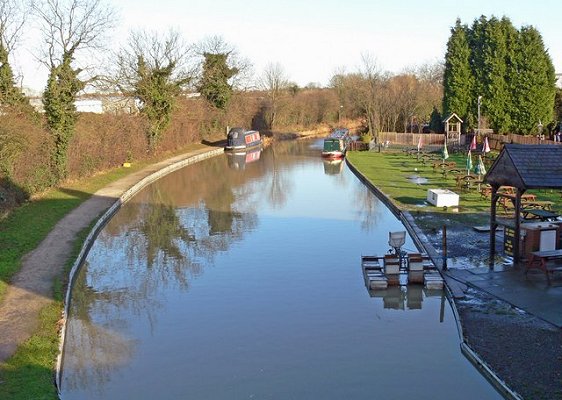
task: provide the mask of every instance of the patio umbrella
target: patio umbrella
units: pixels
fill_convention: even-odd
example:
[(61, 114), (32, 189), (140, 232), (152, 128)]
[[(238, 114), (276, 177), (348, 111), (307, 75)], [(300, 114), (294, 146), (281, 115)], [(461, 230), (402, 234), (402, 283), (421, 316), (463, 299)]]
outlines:
[(471, 170), (472, 170), (473, 166), (471, 154), (471, 150), (469, 150), (468, 153), (466, 163), (467, 175), (469, 175)]
[[(478, 175), (479, 179), (478, 178), (479, 182), (481, 180), (481, 176), (486, 174), (486, 171), (484, 163), (481, 156), (479, 154), (478, 158), (478, 162), (475, 167), (475, 171)], [(478, 189), (480, 192), (480, 183), (478, 183)]]
[(485, 175), (486, 173), (485, 165), (484, 164), (481, 156), (479, 154), (478, 158), (478, 162), (475, 167), (475, 171), (479, 176), (481, 175)]
[(443, 150), (442, 148), (442, 153), (443, 163), (448, 157), (449, 159), (449, 156), (447, 148), (447, 143), (445, 139)]
[(491, 151), (490, 148), (487, 137), (485, 137), (484, 140), (483, 150), (482, 150), (485, 155)]
[(470, 150), (476, 150), (477, 146), (476, 137), (476, 135), (474, 135), (471, 142), (470, 146)]

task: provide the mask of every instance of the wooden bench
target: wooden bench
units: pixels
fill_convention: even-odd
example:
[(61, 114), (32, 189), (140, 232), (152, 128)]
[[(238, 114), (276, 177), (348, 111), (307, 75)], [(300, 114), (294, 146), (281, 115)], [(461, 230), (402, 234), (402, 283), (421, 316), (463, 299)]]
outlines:
[(550, 274), (554, 275), (554, 272), (562, 272), (562, 249), (552, 250), (540, 251), (532, 252), (530, 257), (527, 262), (526, 266), (525, 275), (527, 276), (528, 271), (532, 269), (538, 269), (544, 272), (547, 278), (547, 281), (550, 286), (551, 283), (550, 278)]

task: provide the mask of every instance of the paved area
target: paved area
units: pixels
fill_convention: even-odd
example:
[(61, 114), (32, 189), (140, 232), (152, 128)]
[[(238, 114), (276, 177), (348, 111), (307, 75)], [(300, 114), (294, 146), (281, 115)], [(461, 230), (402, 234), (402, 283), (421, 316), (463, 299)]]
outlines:
[(203, 146), (198, 149), (149, 166), (135, 173), (129, 175), (103, 188), (63, 218), (37, 247), (23, 258), (21, 269), (13, 278), (0, 305), (0, 363), (4, 362), (15, 353), (18, 346), (31, 337), (38, 327), (40, 310), (52, 302), (53, 283), (56, 277), (60, 276), (72, 250), (74, 241), (78, 233), (87, 227), (118, 201), (126, 193), (132, 194), (130, 189), (142, 181), (150, 181), (151, 177), (156, 177), (167, 172), (200, 155), (213, 151), (217, 151), (217, 147)]
[(526, 277), (523, 268), (508, 267), (504, 269), (492, 270), (486, 267), (470, 269), (455, 269), (453, 265), (446, 273), (450, 277), (461, 283), (486, 292), (497, 298), (505, 301), (562, 329), (562, 274), (555, 275), (551, 285), (548, 285), (545, 274), (540, 271), (530, 271)]

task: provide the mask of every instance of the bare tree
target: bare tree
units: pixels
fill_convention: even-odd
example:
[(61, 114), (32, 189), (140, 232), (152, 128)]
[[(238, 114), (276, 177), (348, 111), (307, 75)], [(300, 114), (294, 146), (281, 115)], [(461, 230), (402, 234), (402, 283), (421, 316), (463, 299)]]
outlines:
[(259, 81), (259, 86), (266, 92), (268, 99), (268, 111), (266, 119), (269, 128), (273, 130), (279, 109), (281, 97), (289, 85), (289, 80), (284, 69), (280, 63), (269, 63), (266, 67)]
[(201, 76), (204, 63), (204, 58), (205, 54), (220, 55), (226, 55), (226, 63), (228, 68), (237, 72), (229, 79), (230, 86), (234, 89), (241, 90), (245, 90), (250, 87), (253, 74), (253, 68), (249, 59), (240, 55), (237, 48), (233, 45), (229, 43), (221, 36), (211, 36), (204, 39), (196, 45), (198, 55), (203, 58), (202, 59), (200, 66), (199, 76)]
[(78, 52), (82, 50), (102, 50), (107, 42), (106, 33), (115, 26), (116, 19), (115, 10), (102, 0), (39, 0), (32, 6), (40, 21), (40, 29), (43, 40), (46, 45), (43, 49), (43, 56), (41, 61), (51, 68), (61, 65), (66, 57), (76, 58)]
[(31, 3), (19, 0), (0, 0), (0, 36), (1, 44), (5, 49), (8, 54), (12, 51), (21, 37), (22, 32)]
[(85, 86), (88, 82), (78, 77), (84, 69), (73, 66), (79, 53), (89, 50), (99, 50), (107, 42), (104, 36), (109, 29), (113, 27), (115, 20), (115, 14), (112, 8), (101, 0), (40, 0), (34, 4), (33, 9), (39, 20), (42, 37), (45, 45), (41, 61), (48, 67), (50, 72), (43, 98), (43, 102), (49, 130), (55, 139), (55, 147), (52, 157), (52, 162), (57, 179), (65, 178), (66, 174), (67, 151), (69, 142), (73, 135), (77, 116), (74, 103), (77, 95)]

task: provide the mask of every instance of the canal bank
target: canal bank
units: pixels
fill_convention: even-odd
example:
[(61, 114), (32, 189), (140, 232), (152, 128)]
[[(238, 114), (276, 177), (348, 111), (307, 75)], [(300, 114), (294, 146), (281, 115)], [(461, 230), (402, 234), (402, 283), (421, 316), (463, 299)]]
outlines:
[[(458, 269), (450, 262), (448, 271), (443, 271), (450, 293), (451, 302), (458, 318), (459, 329), (462, 339), (461, 349), (468, 359), (508, 398), (561, 399), (562, 395), (559, 385), (561, 377), (562, 342), (559, 329), (556, 324), (545, 321), (558, 321), (559, 317), (552, 305), (552, 298), (558, 298), (559, 287), (547, 289), (539, 282), (526, 280), (521, 269), (501, 269), (491, 271), (487, 268)], [(414, 216), (408, 212), (404, 212), (349, 162), (351, 168), (356, 174), (402, 221), (421, 249), (425, 249), (438, 267), (442, 268), (442, 257), (434, 246), (440, 243), (440, 234), (434, 232), (425, 234), (416, 223), (416, 218), (423, 218), (424, 212)], [(454, 250), (448, 254), (450, 258), (460, 257), (485, 258), (488, 250), (486, 243), (476, 250), (468, 244), (481, 241), (470, 225), (456, 223), (447, 227), (449, 240), (455, 242)], [(428, 218), (443, 218), (443, 225), (451, 223), (445, 218), (432, 213)]]
[(458, 281), (450, 279), (446, 274), (443, 274), (443, 258), (439, 252), (433, 247), (423, 232), (417, 225), (411, 213), (403, 211), (387, 196), (361, 173), (346, 157), (346, 162), (351, 171), (391, 210), (397, 218), (401, 220), (409, 234), (414, 240), (418, 249), (426, 253), (441, 272), (445, 279), (448, 298), (454, 312), (457, 321), (457, 325), (461, 342), (460, 346), (463, 353), (496, 388), (503, 395), (507, 398), (512, 399), (520, 399), (521, 397), (507, 386), (507, 385), (466, 342), (462, 324), (454, 298), (465, 297), (462, 289), (458, 286)]
[(41, 311), (53, 303), (52, 292), (55, 279), (61, 275), (69, 255), (73, 253), (73, 248), (77, 235), (94, 221), (98, 221), (83, 247), (79, 258), (83, 257), (96, 233), (113, 213), (137, 191), (156, 179), (188, 164), (222, 153), (224, 149), (211, 146), (206, 146), (157, 163), (116, 181), (98, 191), (58, 222), (54, 228), (35, 250), (26, 255), (22, 262), (22, 267), (12, 280), (0, 305), (0, 363), (4, 364), (16, 351), (18, 347), (35, 334), (38, 326)]

